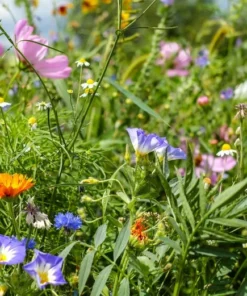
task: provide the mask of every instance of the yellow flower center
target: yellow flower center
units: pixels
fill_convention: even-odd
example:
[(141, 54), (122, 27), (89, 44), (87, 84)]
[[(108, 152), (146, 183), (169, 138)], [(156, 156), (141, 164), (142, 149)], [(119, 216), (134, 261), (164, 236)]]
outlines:
[(91, 94), (95, 91), (93, 89), (87, 88), (87, 90), (86, 88), (84, 92), (87, 94)]
[(210, 178), (206, 177), (203, 179), (204, 184), (205, 183), (211, 185), (211, 183), (212, 183)]
[(87, 84), (93, 84), (94, 82), (94, 80), (90, 79), (88, 79), (87, 82)]
[(80, 58), (79, 62), (84, 63), (87, 61), (83, 58)]
[(40, 283), (43, 284), (48, 282), (48, 273), (46, 272), (38, 272), (39, 277), (40, 279)]
[(31, 117), (30, 119), (29, 117), (28, 123), (31, 125), (35, 124), (37, 121), (35, 117)]
[(4, 102), (4, 98), (2, 97), (0, 97), (0, 103), (3, 103)]
[(0, 262), (4, 262), (7, 261), (7, 256), (4, 254), (0, 254)]
[(220, 150), (224, 151), (231, 150), (231, 146), (228, 144), (223, 144), (222, 149)]

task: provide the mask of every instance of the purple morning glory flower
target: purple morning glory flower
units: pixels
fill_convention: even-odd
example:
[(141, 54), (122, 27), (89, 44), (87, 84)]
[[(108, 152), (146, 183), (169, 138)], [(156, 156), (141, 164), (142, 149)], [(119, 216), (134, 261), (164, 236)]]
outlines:
[(161, 0), (162, 3), (168, 6), (173, 5), (174, 4), (174, 0)]
[(5, 235), (0, 235), (0, 264), (9, 265), (22, 263), (23, 262), (26, 255), (26, 247), (22, 240), (20, 241), (13, 237), (3, 236)]
[(136, 128), (127, 128), (127, 131), (129, 135), (137, 157), (142, 156), (144, 156), (153, 151), (157, 148), (167, 144), (166, 143), (163, 138), (161, 138), (155, 134), (146, 134), (142, 129)]
[(226, 89), (221, 91), (220, 96), (221, 99), (226, 100), (231, 99), (233, 97), (234, 93), (233, 89), (232, 88), (228, 88)]
[(202, 68), (206, 67), (209, 63), (209, 54), (208, 50), (204, 49), (202, 50), (200, 50), (198, 54), (198, 56), (195, 61), (196, 62), (194, 63)]
[(80, 228), (82, 224), (81, 218), (78, 216), (74, 216), (72, 213), (68, 212), (64, 214), (62, 213), (58, 213), (55, 217), (55, 221), (54, 226), (58, 229), (64, 228), (66, 230), (76, 230)]
[(61, 270), (62, 268), (63, 258), (35, 250), (35, 257), (33, 261), (27, 264), (23, 267), (26, 272), (34, 279), (35, 279), (39, 287), (39, 288), (43, 289), (45, 286), (49, 284), (54, 285), (62, 285), (67, 283), (64, 278)]
[[(160, 160), (164, 160), (162, 159), (164, 158), (166, 153), (167, 153), (167, 157), (168, 161), (172, 160), (185, 159), (186, 159), (186, 155), (184, 151), (180, 148), (175, 148), (169, 145), (165, 146), (167, 147), (163, 146), (161, 147), (156, 149), (155, 151), (157, 154)], [(167, 152), (165, 151), (167, 150)]]

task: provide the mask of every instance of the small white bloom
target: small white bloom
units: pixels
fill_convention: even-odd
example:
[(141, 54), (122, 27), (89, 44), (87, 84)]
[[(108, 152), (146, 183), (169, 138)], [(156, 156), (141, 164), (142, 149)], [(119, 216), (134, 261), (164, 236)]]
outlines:
[(6, 111), (10, 108), (11, 104), (12, 103), (5, 102), (1, 102), (0, 105), (0, 109), (1, 107), (3, 111)]
[(93, 81), (95, 80), (89, 79), (86, 81), (86, 83), (81, 84), (82, 88), (85, 89), (91, 89), (97, 86), (98, 82)]
[(48, 109), (51, 109), (52, 107), (51, 103), (47, 103), (43, 101), (44, 102), (39, 102), (35, 105), (38, 107), (38, 111), (44, 111)]
[(221, 149), (221, 151), (219, 151), (216, 155), (221, 157), (228, 156), (233, 156), (235, 152), (236, 154), (237, 152), (237, 151), (230, 148), (232, 147), (228, 144), (224, 144)]
[(75, 62), (77, 65), (77, 67), (82, 66), (86, 66), (86, 67), (90, 66), (90, 63), (85, 60), (86, 59), (82, 58)]

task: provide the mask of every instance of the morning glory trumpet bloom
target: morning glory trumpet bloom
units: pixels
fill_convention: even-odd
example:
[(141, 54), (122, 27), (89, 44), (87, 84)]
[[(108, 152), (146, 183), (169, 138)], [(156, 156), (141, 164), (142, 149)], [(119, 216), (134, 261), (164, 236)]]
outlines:
[(139, 128), (128, 128), (126, 129), (128, 133), (137, 157), (141, 157), (146, 155), (158, 148), (164, 145), (167, 145), (165, 141), (157, 135), (155, 134), (146, 134), (145, 131)]
[(49, 284), (54, 285), (62, 285), (67, 283), (64, 278), (62, 272), (63, 257), (56, 256), (46, 253), (44, 253), (38, 250), (35, 250), (35, 257), (33, 261), (27, 264), (23, 267), (26, 272), (34, 279), (35, 279), (39, 287), (39, 288), (43, 289), (45, 286)]
[(157, 154), (159, 159), (162, 161), (167, 153), (167, 157), (168, 161), (173, 160), (183, 159), (182, 160), (186, 159), (186, 153), (180, 148), (176, 148), (172, 146), (168, 145), (166, 147), (164, 146), (156, 149), (155, 151)]
[(22, 240), (20, 241), (13, 237), (3, 236), (5, 235), (0, 235), (0, 264), (6, 265), (10, 265), (22, 263), (24, 261), (26, 254), (26, 247)]

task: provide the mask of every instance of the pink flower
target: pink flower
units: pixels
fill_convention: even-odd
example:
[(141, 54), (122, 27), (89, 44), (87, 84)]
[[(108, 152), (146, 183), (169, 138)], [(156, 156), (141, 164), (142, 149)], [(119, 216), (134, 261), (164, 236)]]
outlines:
[(217, 175), (218, 173), (222, 173), (230, 170), (235, 167), (237, 162), (236, 161), (232, 156), (220, 157), (214, 157), (213, 155), (207, 154), (198, 154), (195, 158), (195, 163), (196, 167), (195, 168), (195, 172), (197, 177), (200, 177), (201, 174), (205, 174), (210, 176), (213, 184), (215, 184), (217, 180)]
[(204, 106), (209, 104), (209, 98), (206, 96), (202, 96), (197, 99), (197, 104), (201, 106)]
[(0, 56), (2, 56), (4, 52), (4, 48), (2, 44), (0, 42)]
[[(59, 55), (52, 58), (44, 59), (48, 52), (48, 48), (42, 45), (48, 45), (48, 41), (44, 38), (37, 35), (32, 35), (34, 28), (31, 26), (29, 26), (26, 20), (19, 20), (15, 27), (15, 42), (17, 47), (31, 64), (40, 76), (54, 79), (67, 78), (70, 74), (72, 69), (68, 65), (68, 60), (67, 56), (63, 55)], [(25, 64), (26, 62), (24, 58), (17, 52), (16, 53), (18, 59)], [(29, 41), (23, 41), (25, 40), (31, 40)], [(33, 40), (35, 42), (29, 42)]]
[(178, 43), (174, 42), (161, 42), (160, 47), (160, 51), (161, 57), (157, 62), (158, 65), (161, 65), (170, 61), (172, 65), (171, 69), (167, 69), (167, 74), (169, 77), (180, 76), (186, 76), (190, 73), (187, 69), (189, 66), (192, 60), (189, 49), (182, 49)]

